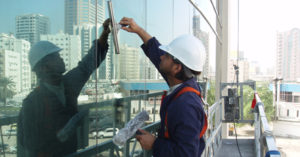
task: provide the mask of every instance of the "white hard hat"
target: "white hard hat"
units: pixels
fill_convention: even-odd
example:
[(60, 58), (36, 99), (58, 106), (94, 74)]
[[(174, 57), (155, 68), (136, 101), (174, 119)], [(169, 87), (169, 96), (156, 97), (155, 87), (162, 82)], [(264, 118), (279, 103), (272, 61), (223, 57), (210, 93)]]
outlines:
[(163, 45), (159, 46), (159, 48), (175, 57), (176, 58), (186, 66), (190, 69), (196, 71), (201, 72), (203, 69), (203, 67), (206, 55), (205, 54), (205, 48), (201, 41), (197, 38), (192, 35), (181, 35), (175, 39), (168, 45)]
[(31, 66), (32, 71), (36, 65), (41, 59), (50, 54), (61, 51), (62, 49), (58, 47), (52, 43), (48, 41), (40, 41), (33, 45), (34, 46), (30, 49), (29, 54), (29, 62)]

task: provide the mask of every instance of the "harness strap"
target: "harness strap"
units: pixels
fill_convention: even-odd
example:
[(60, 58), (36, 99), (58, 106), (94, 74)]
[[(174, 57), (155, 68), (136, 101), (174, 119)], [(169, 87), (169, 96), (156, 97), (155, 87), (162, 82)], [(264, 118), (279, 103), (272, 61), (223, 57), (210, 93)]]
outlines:
[[(193, 92), (197, 94), (199, 96), (200, 96), (202, 102), (203, 102), (201, 94), (199, 91), (191, 87), (185, 87), (181, 89), (172, 100), (174, 100), (181, 95), (186, 92)], [(205, 118), (204, 125), (199, 135), (199, 138), (201, 138), (205, 133), (207, 129), (208, 124), (207, 120), (207, 116), (204, 112)], [(167, 125), (167, 117), (168, 113), (166, 112), (164, 123), (165, 123), (165, 130), (164, 134), (165, 138), (170, 138)], [(162, 97), (162, 101), (160, 102), (162, 102), (166, 95), (165, 93)]]

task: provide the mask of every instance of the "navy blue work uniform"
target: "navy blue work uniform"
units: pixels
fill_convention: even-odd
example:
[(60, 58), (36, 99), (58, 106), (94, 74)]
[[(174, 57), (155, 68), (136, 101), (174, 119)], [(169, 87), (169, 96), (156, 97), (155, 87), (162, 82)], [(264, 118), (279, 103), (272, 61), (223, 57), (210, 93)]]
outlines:
[[(158, 136), (155, 141), (152, 148), (154, 157), (200, 157), (205, 147), (205, 142), (203, 137), (199, 138), (199, 134), (204, 126), (205, 120), (205, 113), (203, 107), (203, 103), (198, 95), (193, 92), (188, 92), (184, 93), (175, 99), (173, 99), (176, 94), (184, 87), (191, 87), (199, 91), (200, 91), (200, 87), (197, 83), (195, 78), (192, 78), (184, 82), (171, 93), (164, 98), (161, 105), (160, 112), (161, 122), (160, 129), (158, 133)], [(154, 36), (147, 43), (147, 45), (144, 44), (141, 46), (147, 56), (152, 62), (159, 71), (160, 57), (166, 53), (163, 50), (159, 49), (160, 44)], [(168, 129), (169, 138), (166, 138), (164, 135), (167, 127)], [(165, 126), (164, 120), (166, 115), (167, 112), (167, 126)], [(161, 73), (165, 80), (167, 81), (166, 77)]]
[[(78, 104), (77, 99), (83, 86), (88, 80), (91, 74), (96, 68), (95, 46), (93, 45), (89, 52), (78, 64), (78, 66), (69, 71), (63, 76), (62, 85), (64, 89), (65, 103), (62, 103), (57, 94), (48, 89), (45, 83), (41, 82), (39, 87), (33, 90), (23, 101), (23, 106), (19, 114), (18, 123), (18, 134), (17, 138), (18, 148), (18, 157), (61, 157), (77, 151), (77, 137), (76, 133), (71, 136), (64, 142), (59, 141), (56, 135), (59, 130), (63, 128), (70, 119), (78, 112), (77, 105)], [(98, 44), (98, 55), (97, 68), (105, 58), (108, 48), (107, 43), (104, 47)]]

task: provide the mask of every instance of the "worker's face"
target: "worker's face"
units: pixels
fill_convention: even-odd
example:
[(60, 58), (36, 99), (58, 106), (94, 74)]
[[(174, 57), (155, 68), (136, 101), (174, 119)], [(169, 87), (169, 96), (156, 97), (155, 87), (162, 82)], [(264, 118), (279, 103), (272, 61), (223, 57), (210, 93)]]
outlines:
[(165, 53), (164, 55), (160, 56), (161, 61), (159, 65), (159, 68), (160, 72), (164, 73), (164, 74), (169, 75), (176, 76), (174, 75), (178, 72), (177, 71), (179, 64), (175, 62), (174, 61), (173, 56), (169, 55), (171, 54)]
[(45, 57), (47, 58), (43, 59), (44, 63), (43, 65), (44, 65), (45, 72), (49, 73), (51, 75), (57, 75), (62, 74), (64, 73), (66, 69), (65, 68), (65, 64), (63, 60), (60, 56), (58, 52), (54, 53), (53, 53)]

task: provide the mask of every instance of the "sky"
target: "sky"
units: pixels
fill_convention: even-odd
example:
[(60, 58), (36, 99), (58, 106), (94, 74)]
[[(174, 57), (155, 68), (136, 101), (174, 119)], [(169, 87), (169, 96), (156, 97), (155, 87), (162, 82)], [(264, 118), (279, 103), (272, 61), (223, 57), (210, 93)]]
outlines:
[[(239, 0), (240, 5), (239, 10), (239, 50), (245, 52), (245, 57), (252, 61), (256, 61), (264, 68), (275, 67), (276, 47), (276, 32), (287, 31), (293, 28), (300, 28), (300, 22), (299, 18), (300, 12), (299, 8), (300, 4), (300, 0)], [(157, 37), (163, 44), (169, 43), (173, 38), (182, 34), (191, 33), (192, 21), (191, 21), (193, 10), (188, 0), (174, 0), (174, 12), (172, 12), (173, 6), (172, 0), (147, 0), (147, 12), (146, 14), (144, 0), (112, 0), (117, 22), (124, 16), (133, 17), (139, 25), (147, 29), (150, 34)], [(49, 17), (51, 24), (51, 33), (56, 33), (60, 30), (64, 30), (64, 0), (0, 0), (0, 18), (1, 24), (0, 29), (0, 33), (4, 33), (15, 32), (15, 16), (30, 13), (40, 13)], [(229, 0), (231, 9), (230, 18), (231, 22), (230, 29), (232, 36), (230, 40), (230, 48), (232, 52), (237, 50), (237, 0)], [(121, 42), (136, 46), (141, 45), (141, 40), (135, 35), (123, 31), (119, 34), (121, 37)], [(209, 19), (215, 19), (215, 16), (209, 0), (195, 0), (199, 4), (200, 8)], [(212, 39), (215, 39), (214, 35), (204, 20), (202, 19), (201, 24), (204, 31), (208, 31)], [(211, 60), (215, 60), (215, 55), (211, 54)], [(212, 25), (215, 26), (217, 24), (211, 20)], [(175, 17), (172, 23), (172, 13)], [(144, 26), (147, 22), (147, 27)]]
[[(300, 12), (299, 5), (300, 7), (300, 0), (240, 0), (240, 13), (239, 20), (240, 24), (239, 47), (240, 51), (244, 51), (246, 57), (250, 60), (257, 60), (262, 67), (274, 68), (276, 60), (276, 36), (277, 32), (283, 32), (288, 31), (294, 28), (300, 28), (300, 22), (299, 18)], [(232, 49), (237, 46), (237, 40), (233, 38), (232, 41), (233, 42)], [(237, 7), (237, 3), (233, 2), (232, 10)], [(232, 32), (237, 29), (236, 28), (233, 23)], [(237, 19), (237, 16), (233, 15), (232, 20)], [(236, 12), (232, 14), (236, 14)]]

